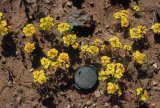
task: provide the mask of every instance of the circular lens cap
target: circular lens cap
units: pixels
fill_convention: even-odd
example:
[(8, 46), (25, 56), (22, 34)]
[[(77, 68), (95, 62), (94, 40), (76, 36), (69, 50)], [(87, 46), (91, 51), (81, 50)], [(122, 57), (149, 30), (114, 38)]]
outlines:
[(85, 90), (92, 89), (97, 83), (97, 77), (98, 77), (96, 72), (97, 70), (94, 66), (88, 65), (90, 66), (84, 66), (80, 67), (75, 70), (74, 78), (75, 84), (74, 84), (77, 89), (81, 90)]

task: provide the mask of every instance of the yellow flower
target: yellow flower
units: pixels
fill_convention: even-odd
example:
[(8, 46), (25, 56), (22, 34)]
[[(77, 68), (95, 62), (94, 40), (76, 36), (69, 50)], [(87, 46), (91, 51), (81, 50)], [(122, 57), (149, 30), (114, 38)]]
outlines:
[(134, 59), (137, 63), (142, 64), (143, 64), (144, 60), (145, 60), (146, 56), (145, 54), (138, 52), (140, 51), (135, 51), (133, 54)]
[(57, 62), (52, 62), (51, 65), (54, 70), (55, 70), (60, 67), (60, 63), (56, 61)]
[(95, 46), (91, 45), (93, 46), (89, 46), (87, 50), (87, 52), (88, 52), (93, 55), (95, 55), (99, 52), (99, 48)]
[(57, 56), (58, 52), (59, 51), (54, 48), (53, 48), (51, 49), (47, 52), (47, 56), (53, 59), (54, 58)]
[(45, 57), (43, 57), (40, 61), (42, 66), (46, 69), (50, 66), (51, 62), (50, 60)]
[(58, 24), (58, 30), (62, 33), (68, 31), (70, 29), (70, 25), (67, 23), (62, 23)]
[(160, 23), (154, 23), (156, 24), (152, 25), (152, 30), (153, 28), (154, 33), (160, 34)]
[(81, 47), (81, 51), (83, 52), (87, 52), (88, 48), (88, 45), (84, 45), (82, 46)]
[(69, 62), (69, 55), (66, 53), (60, 53), (58, 59), (57, 59), (59, 63), (64, 63), (65, 64)]
[(4, 36), (8, 34), (8, 32), (11, 27), (9, 26), (7, 26), (7, 24), (6, 20), (1, 20), (0, 23), (0, 36)]
[(133, 10), (137, 12), (140, 10), (139, 6), (135, 5), (134, 7), (133, 5)]
[(120, 19), (121, 23), (121, 27), (128, 27), (129, 25), (129, 19), (128, 21), (129, 12), (127, 10), (123, 10), (119, 12), (116, 12), (114, 15), (115, 20), (116, 19)]
[(107, 64), (105, 72), (106, 72), (106, 75), (114, 75), (115, 69), (116, 64), (112, 63), (108, 64)]
[(130, 29), (130, 32), (129, 32), (132, 39), (138, 39), (143, 38), (147, 31), (146, 27), (144, 26), (138, 26), (135, 28)]
[(119, 86), (117, 84), (110, 82), (107, 84), (107, 92), (108, 94), (112, 94), (116, 93), (119, 89)]
[(4, 15), (2, 14), (4, 13), (0, 12), (0, 18)]
[(119, 40), (119, 38), (114, 36), (115, 37), (110, 38), (109, 41), (112, 47), (115, 48), (121, 48), (122, 46), (122, 45)]
[(98, 46), (103, 42), (99, 39), (95, 39), (93, 44), (96, 46)]
[(124, 50), (129, 51), (133, 48), (132, 47), (128, 45), (124, 45)]
[(33, 43), (27, 42), (25, 45), (24, 50), (28, 53), (32, 53), (34, 51), (35, 47), (35, 43)]
[(111, 58), (107, 56), (102, 56), (101, 58), (101, 62), (103, 66), (106, 66), (109, 62), (110, 64), (110, 60)]
[(23, 34), (24, 32), (25, 36), (29, 37), (34, 35), (33, 34), (35, 33), (35, 26), (34, 28), (33, 24), (27, 24), (23, 29)]
[(54, 21), (52, 17), (50, 16), (46, 16), (48, 17), (41, 18), (40, 21), (40, 29), (46, 31), (50, 31), (51, 29), (54, 25)]
[(33, 79), (34, 83), (37, 83), (41, 85), (47, 82), (47, 79), (45, 75), (44, 70), (39, 70), (41, 71), (34, 71), (33, 74)]
[(71, 45), (75, 50), (77, 48), (79, 44), (78, 43), (77, 41), (76, 43), (77, 36), (74, 34), (68, 34), (68, 35), (63, 37), (63, 41), (65, 45), (70, 46)]
[(116, 67), (114, 73), (114, 77), (120, 79), (123, 75), (123, 74), (125, 71), (124, 65), (120, 63), (116, 63)]
[(147, 91), (142, 88), (137, 88), (136, 93), (140, 100), (144, 102), (146, 102), (148, 99), (148, 95)]
[(124, 17), (124, 19), (122, 16), (121, 21), (121, 27), (128, 27), (129, 26), (129, 22), (127, 18)]
[(74, 49), (78, 48), (79, 44), (80, 43), (76, 42), (72, 44), (72, 46)]
[(118, 90), (118, 96), (121, 96), (122, 95), (122, 91), (120, 90)]

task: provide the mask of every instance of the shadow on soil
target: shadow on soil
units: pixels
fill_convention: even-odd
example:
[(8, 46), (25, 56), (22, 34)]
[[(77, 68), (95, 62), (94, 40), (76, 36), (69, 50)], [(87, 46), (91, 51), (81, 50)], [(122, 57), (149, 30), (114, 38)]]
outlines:
[(3, 50), (2, 53), (3, 56), (8, 57), (12, 56), (16, 56), (16, 51), (17, 51), (16, 47), (16, 43), (14, 39), (13, 38), (13, 33), (11, 33), (3, 37), (2, 41), (2, 45), (1, 46)]

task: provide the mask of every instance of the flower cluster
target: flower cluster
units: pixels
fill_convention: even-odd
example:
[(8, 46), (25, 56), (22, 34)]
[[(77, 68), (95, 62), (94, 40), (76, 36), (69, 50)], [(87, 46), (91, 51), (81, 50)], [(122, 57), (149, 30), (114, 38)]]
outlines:
[(121, 96), (122, 93), (120, 89), (119, 90), (119, 85), (115, 83), (109, 82), (108, 81), (107, 88), (107, 93), (110, 94), (115, 94), (115, 93), (119, 95), (117, 96)]
[(99, 48), (97, 46), (93, 45), (89, 46), (87, 45), (83, 45), (82, 47), (81, 45), (81, 50), (83, 53), (87, 53), (93, 55), (94, 55), (98, 54), (99, 50)]
[(47, 81), (47, 79), (45, 75), (44, 70), (39, 70), (41, 71), (34, 71), (33, 74), (33, 79), (34, 83), (40, 84), (41, 85), (46, 83)]
[(126, 10), (121, 10), (120, 12), (116, 12), (114, 15), (114, 19), (115, 18), (121, 21), (121, 27), (128, 27), (129, 26), (129, 22), (128, 18), (129, 16), (129, 12)]
[(120, 42), (118, 37), (115, 36), (109, 39), (110, 45), (114, 48), (121, 48), (122, 46), (121, 42)]
[(125, 51), (131, 51), (132, 49), (132, 47), (128, 45), (124, 45), (123, 47)]
[(145, 89), (141, 88), (137, 88), (136, 93), (138, 97), (140, 100), (140, 101), (145, 102), (148, 100), (148, 93)]
[(106, 80), (111, 77), (112, 79), (113, 77), (119, 79), (123, 76), (123, 74), (125, 71), (124, 65), (120, 63), (110, 63), (106, 65), (104, 70), (102, 70), (99, 72), (99, 76), (98, 79), (101, 80)]
[(130, 29), (129, 34), (130, 32), (130, 37), (133, 39), (138, 39), (143, 38), (147, 31), (147, 30), (145, 26), (138, 26), (135, 28)]
[(104, 43), (104, 42), (99, 39), (95, 39), (93, 43), (92, 44), (97, 47), (100, 49), (98, 50), (105, 51), (103, 50), (107, 49), (107, 47)]
[(8, 32), (11, 27), (7, 25), (7, 24), (6, 20), (0, 20), (0, 36), (6, 36), (4, 35), (8, 34)]
[(154, 23), (156, 24), (152, 25), (152, 30), (153, 28), (154, 33), (160, 34), (160, 23)]
[(46, 69), (50, 66), (51, 62), (51, 60), (47, 59), (49, 58), (43, 57), (40, 61), (42, 66)]
[(24, 50), (28, 53), (32, 53), (35, 49), (35, 43), (27, 42), (24, 47)]
[(33, 36), (33, 35), (35, 32), (36, 31), (34, 25), (32, 24), (27, 24), (23, 29), (23, 31), (24, 35), (28, 37)]
[(107, 56), (102, 56), (101, 58), (101, 62), (103, 66), (105, 66), (109, 63), (110, 63), (111, 58)]
[(2, 18), (3, 14), (4, 13), (0, 12), (0, 21)]
[(60, 33), (62, 33), (70, 30), (70, 25), (67, 23), (62, 23), (58, 24), (58, 29)]
[(47, 57), (43, 57), (41, 60), (41, 65), (44, 67), (42, 68), (48, 69), (51, 65), (52, 67), (52, 69), (56, 70), (58, 68), (63, 68), (61, 67), (69, 68), (69, 55), (68, 54), (63, 52), (58, 55), (58, 50), (54, 48), (50, 49), (47, 53)]
[(144, 60), (145, 60), (146, 56), (145, 54), (138, 52), (140, 51), (135, 51), (133, 54), (134, 59), (137, 63), (142, 64), (143, 64)]
[(50, 16), (46, 16), (48, 17), (41, 18), (40, 21), (40, 29), (44, 31), (50, 31), (51, 29), (54, 25), (54, 21), (52, 17)]
[(50, 49), (47, 53), (47, 56), (52, 59), (56, 57), (58, 54), (58, 50), (54, 48)]
[(74, 34), (69, 34), (65, 36), (63, 36), (63, 41), (66, 46), (70, 46), (71, 45), (74, 49), (78, 48), (78, 44), (79, 45), (77, 41), (77, 36)]
[(140, 9), (139, 6), (135, 5), (134, 7), (133, 5), (133, 9), (135, 12), (139, 12)]

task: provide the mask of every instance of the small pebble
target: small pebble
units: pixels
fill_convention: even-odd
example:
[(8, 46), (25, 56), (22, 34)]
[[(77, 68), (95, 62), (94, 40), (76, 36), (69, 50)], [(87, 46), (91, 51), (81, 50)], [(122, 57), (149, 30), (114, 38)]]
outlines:
[(153, 66), (156, 70), (158, 67), (156, 63), (154, 63)]
[(90, 106), (92, 103), (93, 102), (89, 100), (88, 102), (87, 100), (86, 106)]
[(152, 81), (152, 86), (157, 86), (158, 82), (154, 81)]
[(32, 68), (28, 71), (32, 72), (34, 69)]
[(104, 106), (107, 107), (109, 106), (109, 103), (107, 102), (105, 102)]
[(100, 97), (101, 94), (100, 91), (95, 91), (95, 93), (94, 93), (96, 98)]
[(97, 104), (93, 103), (93, 107), (96, 107), (96, 105)]

